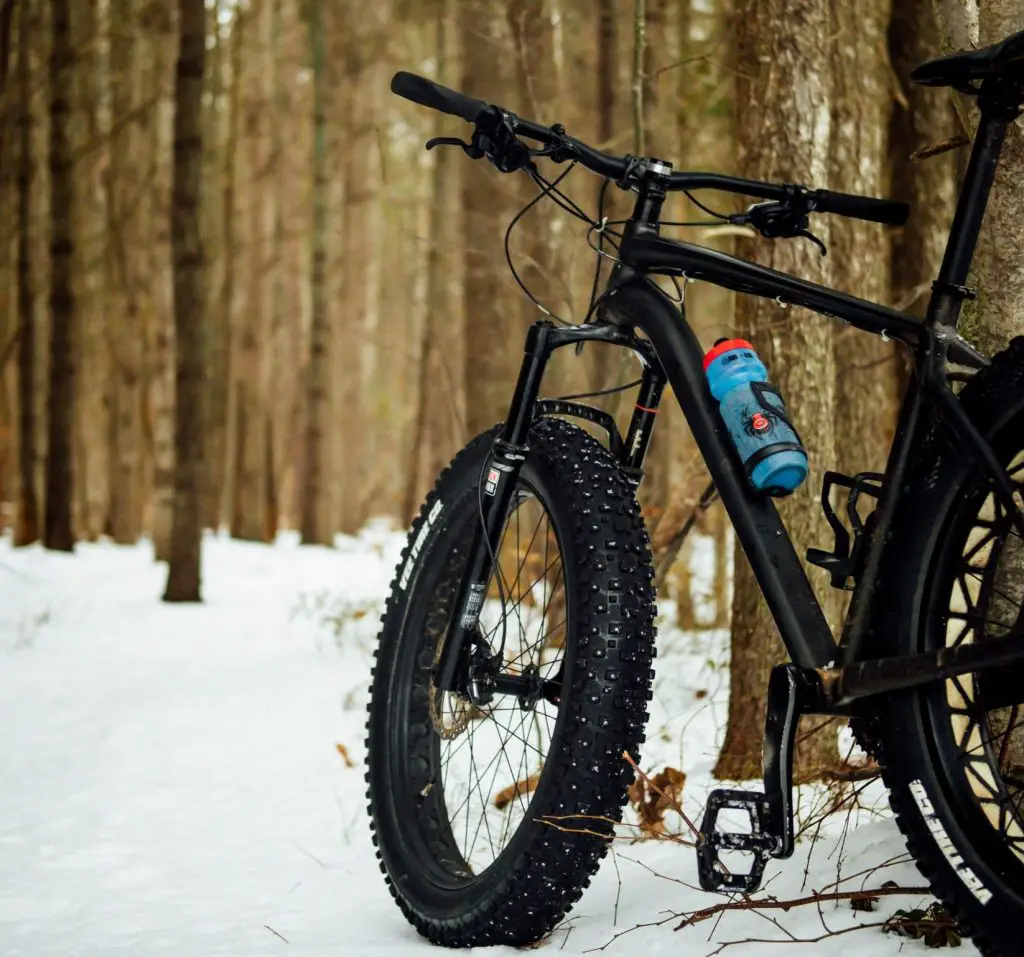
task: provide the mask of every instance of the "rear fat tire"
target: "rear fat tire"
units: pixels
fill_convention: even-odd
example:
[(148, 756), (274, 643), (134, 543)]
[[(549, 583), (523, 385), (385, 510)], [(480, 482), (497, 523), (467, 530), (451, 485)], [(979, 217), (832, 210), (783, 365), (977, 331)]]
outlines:
[[(367, 730), (369, 811), (380, 864), (395, 901), (419, 932), (436, 943), (453, 947), (531, 943), (548, 934), (581, 895), (606, 852), (611, 828), (596, 818), (619, 820), (633, 774), (622, 752), (639, 759), (653, 674), (655, 603), (648, 538), (633, 489), (616, 460), (586, 432), (560, 419), (541, 419), (532, 427), (522, 478), (542, 494), (562, 551), (570, 625), (564, 653), (566, 672), (555, 728), (540, 780), (524, 820), (494, 864), (471, 878), (444, 875), (423, 836), (426, 822), (405, 788), (407, 755), (398, 753), (396, 727), (413, 706), (399, 699), (404, 666), (418, 654), (424, 661), (423, 638), (415, 634), (407, 618), (430, 585), (429, 568), (439, 565), (468, 517), (475, 521), (481, 467), (497, 433), (485, 433), (471, 442), (442, 474), (411, 529), (385, 611), (373, 673)], [(577, 814), (595, 818), (577, 825), (598, 834), (566, 833), (542, 822), (545, 817)]]
[[(950, 758), (952, 737), (944, 683), (886, 696), (869, 722), (878, 738), (878, 753), (895, 815), (913, 857), (937, 896), (956, 917), (981, 952), (989, 957), (1017, 957), (1021, 951), (1021, 928), (1024, 924), (1024, 865), (1013, 859), (971, 795), (964, 799), (965, 770)], [(943, 646), (946, 635), (936, 638), (942, 600), (949, 601), (949, 570), (962, 553), (964, 512), (958, 507), (979, 491), (983, 469), (936, 425), (924, 444), (907, 485), (883, 563), (881, 581), (893, 583), (878, 597), (869, 638), (873, 655), (905, 655)], [(1004, 465), (1024, 448), (1024, 339), (1014, 339), (1007, 350), (996, 356), (991, 367), (977, 374), (959, 395), (965, 410), (991, 442)]]

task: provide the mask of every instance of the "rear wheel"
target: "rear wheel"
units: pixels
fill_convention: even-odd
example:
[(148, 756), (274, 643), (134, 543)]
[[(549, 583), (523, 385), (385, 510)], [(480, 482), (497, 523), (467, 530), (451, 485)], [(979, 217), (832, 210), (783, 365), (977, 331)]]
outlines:
[[(894, 808), (910, 849), (935, 892), (960, 919), (985, 955), (1019, 955), (1020, 928), (1024, 920), (1024, 666), (967, 675), (888, 697), (876, 724), (881, 740), (881, 757)], [(884, 580), (893, 583), (877, 609), (873, 629), (878, 654), (906, 654), (993, 640), (1024, 628), (1024, 544), (979, 465), (935, 429), (918, 462), (886, 559)], [(1017, 340), (960, 394), (964, 407), (989, 439), (1013, 483), (1024, 491), (1024, 340)]]
[[(485, 600), (475, 634), (479, 681), (472, 695), (437, 692), (430, 676), (450, 621), (478, 513), (481, 472), (495, 433), (480, 436), (458, 455), (430, 495), (410, 533), (384, 617), (374, 671), (368, 722), (369, 801), (380, 862), (400, 908), (423, 935), (447, 946), (530, 943), (545, 935), (579, 897), (606, 851), (611, 821), (618, 820), (632, 774), (623, 752), (636, 756), (646, 721), (652, 675), (654, 602), (648, 540), (631, 485), (611, 455), (585, 432), (561, 420), (542, 420), (534, 426), (499, 553), (502, 591), (494, 587)], [(488, 692), (484, 649), (501, 652), (501, 673), (528, 677), (529, 691), (516, 697)]]

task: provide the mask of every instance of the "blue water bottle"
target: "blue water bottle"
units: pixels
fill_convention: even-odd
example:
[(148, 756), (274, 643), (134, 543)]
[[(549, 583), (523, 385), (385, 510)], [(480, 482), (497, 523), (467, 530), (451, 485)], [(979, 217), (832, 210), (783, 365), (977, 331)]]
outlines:
[(804, 481), (808, 472), (808, 456), (795, 429), (787, 415), (781, 395), (767, 380), (767, 370), (748, 341), (740, 339), (719, 339), (704, 358), (704, 367), (711, 392), (720, 405), (720, 413), (744, 465), (748, 477), (755, 488), (774, 496), (788, 495)]

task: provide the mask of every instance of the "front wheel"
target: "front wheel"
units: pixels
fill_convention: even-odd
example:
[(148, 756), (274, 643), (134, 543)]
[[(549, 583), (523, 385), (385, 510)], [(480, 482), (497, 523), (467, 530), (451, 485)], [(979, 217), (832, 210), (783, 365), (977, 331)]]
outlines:
[(477, 647), (499, 655), (503, 674), (529, 677), (532, 691), (520, 695), (440, 693), (430, 680), (450, 619), (479, 513), (481, 474), (496, 432), (483, 434), (460, 452), (427, 500), (409, 535), (383, 619), (372, 683), (368, 725), (368, 797), (378, 855), (393, 896), (411, 923), (432, 942), (458, 947), (533, 943), (551, 930), (582, 893), (607, 849), (611, 821), (619, 820), (632, 774), (623, 751), (638, 759), (651, 689), (655, 607), (648, 539), (631, 484), (610, 454), (584, 431), (561, 420), (544, 419), (534, 425), (497, 558), (501, 571), (484, 601), (474, 636)]
[[(874, 722), (880, 741), (880, 756), (894, 811), (918, 865), (935, 892), (969, 931), (980, 951), (990, 957), (1019, 955), (1024, 912), (1024, 666), (965, 675), (886, 697)], [(967, 450), (957, 447), (937, 425), (918, 455), (883, 564), (881, 579), (887, 585), (873, 616), (872, 638), (875, 654), (905, 655), (1001, 638), (1024, 627), (1024, 544), (981, 466)], [(985, 434), (1014, 485), (1024, 490), (1024, 340), (1018, 339), (965, 387), (959, 399), (978, 428)]]

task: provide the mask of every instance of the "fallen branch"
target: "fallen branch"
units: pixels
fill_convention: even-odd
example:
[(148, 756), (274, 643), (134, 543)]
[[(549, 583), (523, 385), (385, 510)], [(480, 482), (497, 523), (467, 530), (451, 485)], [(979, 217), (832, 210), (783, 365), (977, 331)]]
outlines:
[(885, 896), (918, 896), (931, 894), (929, 887), (915, 887), (885, 886), (877, 889), (826, 893), (816, 893), (800, 898), (784, 900), (744, 898), (720, 903), (696, 912), (685, 918), (675, 929), (681, 930), (705, 921), (727, 911), (778, 910), (788, 911), (796, 907), (827, 902), (846, 901), (863, 901), (869, 898), (879, 898)]
[(819, 943), (829, 939), (865, 929), (885, 927), (883, 922), (874, 922), (872, 923), (856, 925), (836, 931), (830, 931), (815, 938), (799, 938), (789, 937), (779, 940), (774, 940), (751, 938), (741, 940), (721, 942), (716, 949), (710, 953), (707, 957), (715, 957), (729, 947), (744, 944), (804, 944)]
[(971, 139), (962, 133), (949, 139), (922, 148), (911, 154), (910, 159), (913, 162), (924, 160), (971, 143)]

